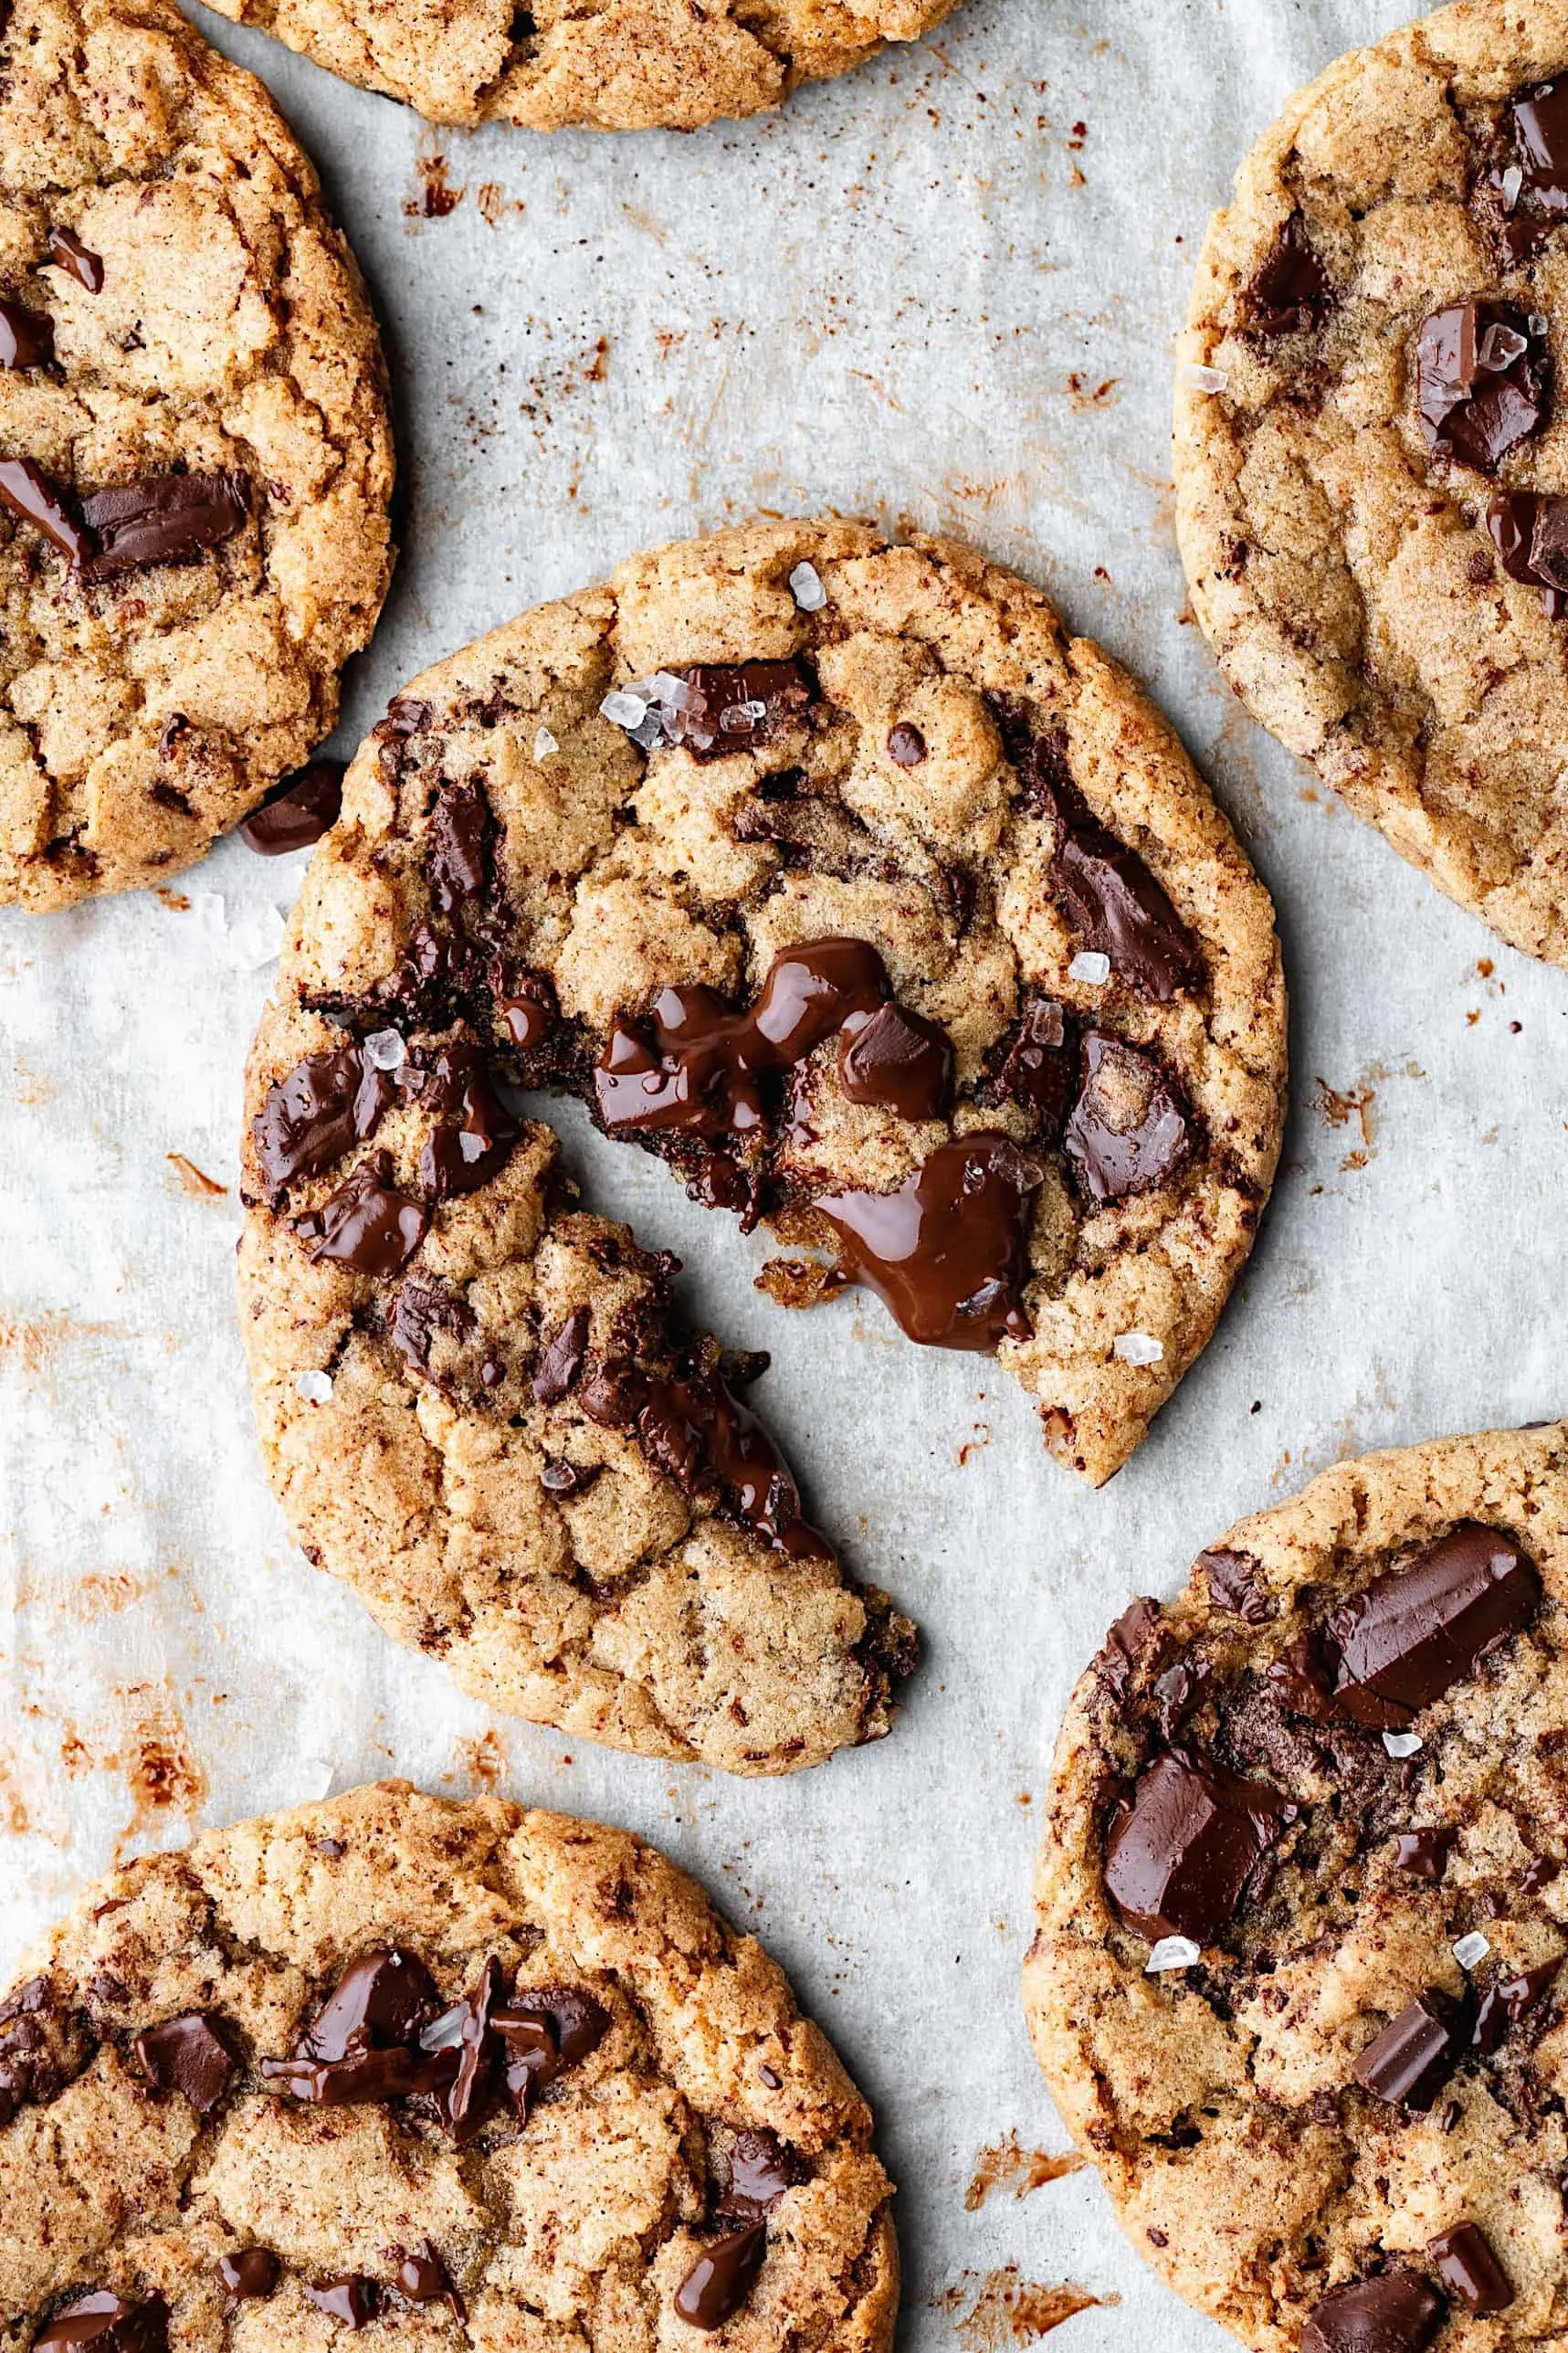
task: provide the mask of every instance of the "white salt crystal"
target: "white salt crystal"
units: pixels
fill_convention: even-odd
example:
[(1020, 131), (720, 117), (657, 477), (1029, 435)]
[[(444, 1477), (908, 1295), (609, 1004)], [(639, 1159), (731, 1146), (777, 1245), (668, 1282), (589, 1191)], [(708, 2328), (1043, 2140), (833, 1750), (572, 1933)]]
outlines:
[(1201, 1947), (1189, 1938), (1173, 1935), (1159, 1940), (1152, 1949), (1144, 1969), (1147, 1975), (1188, 1968), (1201, 1959)]
[(294, 1386), (298, 1394), (304, 1401), (315, 1405), (325, 1404), (331, 1398), (333, 1387), (331, 1377), (323, 1371), (313, 1369), (298, 1371), (294, 1377)]
[(1492, 1950), (1488, 1938), (1479, 1932), (1471, 1932), (1456, 1941), (1451, 1948), (1455, 1958), (1462, 1968), (1468, 1970), (1478, 1965)]
[(558, 740), (549, 728), (542, 724), (537, 729), (533, 748), (533, 754), (536, 760), (542, 761), (558, 752), (560, 748)]
[(1160, 1362), (1163, 1356), (1163, 1347), (1160, 1340), (1145, 1333), (1131, 1331), (1117, 1335), (1113, 1342), (1113, 1353), (1118, 1358), (1133, 1366), (1148, 1366)]
[(406, 1060), (406, 1049), (404, 1039), (395, 1029), (386, 1029), (371, 1034), (364, 1039), (364, 1051), (373, 1067), (384, 1071), (392, 1071), (401, 1068)]
[(803, 561), (790, 573), (788, 584), (797, 607), (805, 612), (815, 612), (823, 608), (827, 601), (826, 591), (814, 565), (809, 561)]
[(1076, 981), (1098, 986), (1106, 983), (1110, 976), (1110, 960), (1105, 953), (1093, 951), (1081, 951), (1074, 956), (1068, 967), (1068, 977)]
[(1178, 379), (1183, 387), (1195, 392), (1215, 395), (1226, 390), (1229, 374), (1224, 369), (1193, 363), (1183, 363), (1178, 371)]
[(617, 689), (606, 695), (600, 704), (601, 714), (628, 732), (641, 725), (647, 714), (647, 706), (646, 701), (637, 693)]
[(1393, 1758), (1405, 1759), (1419, 1752), (1425, 1745), (1422, 1736), (1411, 1732), (1401, 1733), (1384, 1732), (1382, 1736), (1386, 1753)]

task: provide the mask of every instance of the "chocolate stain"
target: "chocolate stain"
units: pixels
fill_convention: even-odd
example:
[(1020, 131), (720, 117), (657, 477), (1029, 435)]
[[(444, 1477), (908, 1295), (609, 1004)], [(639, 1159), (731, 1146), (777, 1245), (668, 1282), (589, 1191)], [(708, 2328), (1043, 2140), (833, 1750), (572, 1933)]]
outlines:
[(1010, 2131), (1001, 2142), (985, 2146), (977, 2153), (974, 2171), (964, 2198), (965, 2211), (976, 2211), (993, 2192), (1009, 2192), (1017, 2200), (1037, 2189), (1085, 2168), (1087, 2161), (1077, 2150), (1053, 2153), (1022, 2147), (1016, 2132)]
[(1362, 1138), (1361, 1145), (1349, 1151), (1341, 1162), (1341, 1173), (1351, 1173), (1365, 1167), (1376, 1153), (1373, 1116), (1377, 1086), (1396, 1075), (1417, 1081), (1426, 1077), (1426, 1071), (1411, 1058), (1397, 1073), (1380, 1062), (1370, 1065), (1352, 1087), (1342, 1090), (1332, 1088), (1320, 1074), (1311, 1103), (1328, 1128), (1338, 1130), (1345, 1129), (1354, 1117)]
[(446, 154), (437, 153), (416, 154), (414, 165), (416, 180), (413, 194), (403, 200), (404, 216), (416, 221), (445, 218), (450, 215), (465, 198), (466, 185), (452, 186), (448, 177), (449, 167)]
[(184, 1191), (195, 1198), (226, 1198), (228, 1187), (208, 1176), (184, 1154), (171, 1153), (165, 1155)]
[(505, 1746), (497, 1732), (492, 1728), (470, 1739), (458, 1742), (454, 1761), (456, 1773), (489, 1792), (497, 1788), (506, 1775), (510, 1762)]
[(1073, 2283), (1052, 2284), (1024, 2280), (1016, 2263), (1008, 2263), (982, 2275), (967, 2269), (954, 2284), (937, 2293), (931, 2300), (938, 2310), (956, 2314), (966, 2302), (969, 2307), (954, 2321), (954, 2332), (968, 2353), (1004, 2353), (1004, 2348), (1033, 2344), (1086, 2308), (1120, 2304), (1118, 2295), (1099, 2296)]
[(172, 1691), (141, 1683), (121, 1691), (132, 1721), (118, 1754), (100, 1759), (104, 1766), (118, 1766), (123, 1774), (133, 1806), (132, 1818), (117, 1841), (117, 1860), (125, 1841), (159, 1829), (166, 1818), (178, 1815), (193, 1821), (206, 1796), (206, 1778), (194, 1753)]

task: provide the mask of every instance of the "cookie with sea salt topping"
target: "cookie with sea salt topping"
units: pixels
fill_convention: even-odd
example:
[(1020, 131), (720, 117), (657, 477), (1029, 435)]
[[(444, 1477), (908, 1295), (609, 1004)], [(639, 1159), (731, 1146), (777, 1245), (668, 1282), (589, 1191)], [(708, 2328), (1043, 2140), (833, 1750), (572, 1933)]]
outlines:
[(784, 2353), (803, 2341), (886, 2353), (899, 2299), (889, 2184), (870, 2148), (870, 2113), (775, 1965), (657, 1852), (621, 1831), (489, 1799), (454, 1806), (392, 1782), (200, 1837), (187, 1851), (132, 1862), (90, 1890), (26, 1965), (0, 2010), (0, 2322), (6, 2345), (139, 2353), (320, 2353), (355, 2332), (420, 2353), (466, 2346), (498, 2353), (586, 2347), (640, 2353), (722, 2340), (742, 2353)]
[(1560, 785), (1568, 747), (1568, 420), (1560, 353), (1568, 320), (1568, 0), (1465, 0), (1336, 62), (1295, 98), (1240, 168), (1232, 204), (1212, 222), (1193, 297), (1176, 392), (1176, 515), (1194, 610), (1231, 682), (1256, 717), (1451, 896), (1525, 953), (1568, 964), (1568, 822)]
[(341, 666), (369, 639), (388, 583), (392, 457), (376, 332), (353, 258), (322, 210), (316, 175), (259, 82), (216, 53), (163, 0), (17, 0), (0, 16), (0, 900), (40, 909), (167, 879), (257, 807), (335, 724)]
[(527, 10), (508, 0), (466, 0), (440, 6), (420, 0), (214, 0), (222, 14), (262, 27), (335, 74), (406, 102), (432, 121), (464, 125), (497, 120), (543, 131), (578, 124), (612, 130), (695, 129), (715, 120), (746, 117), (774, 107), (805, 82), (841, 75), (892, 42), (912, 42), (946, 17), (955, 0), (773, 0), (763, 9), (732, 0), (538, 0)]
[(852, 1277), (877, 1288), (914, 1341), (997, 1355), (1037, 1402), (1052, 1449), (1097, 1482), (1122, 1462), (1207, 1337), (1250, 1243), (1279, 1150), (1285, 1004), (1269, 901), (1172, 733), (1126, 678), (1022, 582), (949, 543), (889, 544), (870, 529), (837, 522), (763, 525), (632, 559), (607, 586), (535, 611), (437, 666), (400, 693), (350, 768), (342, 819), (313, 860), (248, 1070), (241, 1314), (268, 1469), (300, 1543), (382, 1620), (494, 1704), (626, 1746), (755, 1771), (788, 1770), (883, 1731), (913, 1637), (881, 1596), (855, 1591), (716, 1346), (680, 1327), (665, 1262), (574, 1199), (550, 1129), (516, 1113), (511, 1082), (577, 1094), (607, 1135), (660, 1155), (698, 1198), (781, 1235), (765, 1286), (805, 1305)]
[(1173, 1602), (1134, 1601), (1078, 1685), (1058, 1745), (1037, 1881), (1037, 1934), (1026, 1967), (1026, 2000), (1037, 2056), (1075, 2140), (1097, 2167), (1131, 2240), (1183, 2297), (1221, 2321), (1256, 2353), (1459, 2353), (1557, 2343), (1568, 2284), (1563, 2182), (1567, 2174), (1568, 1807), (1561, 1765), (1568, 1704), (1568, 1424), (1440, 1440), (1336, 1465), (1289, 1502), (1245, 1520), (1201, 1556)]

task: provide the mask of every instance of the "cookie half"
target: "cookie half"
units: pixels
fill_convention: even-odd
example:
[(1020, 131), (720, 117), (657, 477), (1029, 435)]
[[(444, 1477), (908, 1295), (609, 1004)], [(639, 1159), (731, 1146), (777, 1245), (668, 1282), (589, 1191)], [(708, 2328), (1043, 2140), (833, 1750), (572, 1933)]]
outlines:
[(87, 1893), (0, 2006), (0, 2308), (7, 2344), (128, 2353), (317, 2353), (362, 2328), (418, 2352), (452, 2345), (510, 2353), (594, 2344), (637, 2353), (701, 2344), (717, 2329), (746, 2353), (780, 2353), (805, 2341), (879, 2353), (891, 2343), (899, 2285), (889, 2182), (870, 2147), (871, 2116), (820, 2031), (801, 2016), (783, 1974), (752, 1938), (736, 1936), (691, 1881), (633, 1836), (493, 1799), (454, 1806), (392, 1782), (201, 1837), (189, 1850), (131, 1864)]
[(1232, 684), (1257, 717), (1453, 898), (1527, 954), (1568, 963), (1568, 828), (1559, 787), (1568, 747), (1568, 420), (1561, 361), (1568, 312), (1568, 8), (1563, 0), (1467, 0), (1339, 60), (1295, 99), (1239, 170), (1233, 204), (1212, 222), (1194, 295), (1176, 396), (1177, 525), (1195, 611)]
[(259, 82), (219, 56), (161, 0), (16, 0), (0, 23), (0, 900), (39, 909), (167, 878), (249, 813), (336, 723), (340, 668), (371, 636), (388, 583), (392, 456), (376, 331), (353, 258), (322, 210), (315, 174)]
[(1025, 1993), (1037, 2055), (1075, 2139), (1098, 2167), (1131, 2241), (1181, 2294), (1261, 2353), (1405, 2353), (1555, 2343), (1568, 2283), (1563, 2184), (1568, 2163), (1562, 2092), (1568, 2078), (1568, 1800), (1560, 1759), (1568, 1720), (1568, 1425), (1548, 1425), (1378, 1453), (1333, 1468), (1289, 1503), (1244, 1521), (1200, 1557), (1176, 1601), (1132, 1603), (1076, 1690), (1057, 1750)]
[(401, 0), (213, 0), (223, 15), (263, 28), (347, 79), (399, 99), (433, 121), (461, 125), (498, 120), (542, 131), (581, 124), (608, 130), (695, 129), (713, 120), (746, 117), (776, 107), (801, 83), (840, 75), (872, 56), (888, 41), (913, 41), (948, 16), (954, 0), (769, 0), (762, 7), (730, 0), (541, 0), (525, 11), (507, 0), (458, 0), (456, 5)]

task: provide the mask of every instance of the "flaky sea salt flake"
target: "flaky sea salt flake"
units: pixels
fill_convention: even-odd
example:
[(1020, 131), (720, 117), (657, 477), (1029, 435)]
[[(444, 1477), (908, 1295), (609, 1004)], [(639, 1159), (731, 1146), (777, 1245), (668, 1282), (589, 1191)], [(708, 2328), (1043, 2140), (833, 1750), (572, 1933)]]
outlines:
[(1216, 395), (1226, 390), (1229, 376), (1226, 370), (1205, 364), (1184, 362), (1178, 371), (1179, 380), (1184, 388), (1206, 395)]
[(365, 1057), (375, 1069), (384, 1071), (394, 1071), (402, 1067), (407, 1059), (407, 1050), (402, 1036), (395, 1029), (385, 1029), (370, 1034), (364, 1040)]
[(1518, 203), (1523, 185), (1523, 169), (1518, 163), (1508, 164), (1502, 174), (1500, 185), (1502, 198), (1507, 208), (1511, 211)]
[(1177, 1935), (1160, 1939), (1153, 1945), (1145, 1966), (1145, 1974), (1154, 1974), (1185, 1968), (1198, 1962), (1201, 1957), (1201, 1947), (1191, 1939)]
[(1454, 1957), (1465, 1970), (1468, 1970), (1477, 1966), (1492, 1950), (1489, 1939), (1479, 1932), (1470, 1932), (1455, 1942), (1451, 1948)]
[(647, 716), (647, 705), (644, 699), (637, 693), (623, 690), (615, 690), (605, 696), (599, 706), (601, 714), (616, 725), (629, 732), (640, 726)]
[(1385, 1731), (1382, 1736), (1386, 1753), (1393, 1758), (1404, 1760), (1421, 1751), (1424, 1745), (1423, 1736), (1412, 1732), (1396, 1733)]
[(536, 733), (533, 748), (533, 755), (537, 761), (542, 761), (559, 752), (560, 748), (559, 741), (547, 725), (541, 724)]
[(297, 1393), (305, 1402), (314, 1405), (325, 1404), (331, 1399), (333, 1389), (332, 1378), (323, 1371), (317, 1369), (303, 1369), (294, 1375), (294, 1386)]
[(1068, 968), (1068, 978), (1081, 983), (1097, 986), (1104, 985), (1110, 979), (1111, 967), (1109, 955), (1100, 951), (1080, 951), (1072, 959)]
[(1163, 1344), (1158, 1338), (1140, 1331), (1131, 1331), (1117, 1335), (1113, 1342), (1113, 1353), (1121, 1360), (1134, 1366), (1149, 1366), (1162, 1361), (1164, 1353)]
[(810, 562), (803, 560), (789, 575), (788, 585), (798, 609), (807, 612), (820, 611), (827, 603), (826, 591), (816, 568)]

